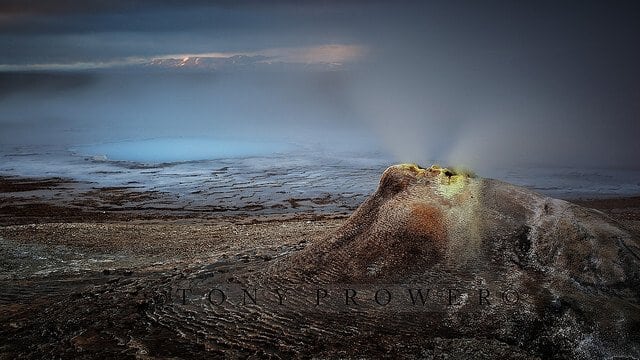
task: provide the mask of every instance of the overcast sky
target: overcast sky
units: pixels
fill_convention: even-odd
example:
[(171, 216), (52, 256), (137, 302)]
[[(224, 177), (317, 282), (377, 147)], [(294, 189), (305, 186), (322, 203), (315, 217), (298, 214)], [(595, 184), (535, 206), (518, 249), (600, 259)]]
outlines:
[[(640, 167), (640, 2), (634, 1), (418, 1), (172, 1), (0, 0), (0, 70), (4, 73), (0, 87), (0, 123), (5, 129), (3, 142), (45, 138), (24, 129), (46, 121), (68, 130), (108, 125), (109, 138), (144, 136), (127, 128), (128, 124), (146, 124), (149, 135), (173, 134), (177, 116), (182, 118), (181, 129), (214, 133), (232, 123), (252, 127), (280, 129), (293, 137), (297, 131), (309, 136), (328, 128), (369, 134), (399, 160), (441, 159), (479, 167), (526, 163), (581, 165), (596, 162), (609, 166)], [(185, 80), (114, 80), (100, 71), (162, 59), (192, 56), (228, 57), (236, 55), (263, 56), (280, 64), (278, 75), (250, 74), (230, 75), (194, 85)], [(173, 101), (160, 93), (176, 88), (221, 99), (214, 108), (202, 105), (203, 95)], [(6, 74), (33, 70), (48, 72), (44, 80)], [(92, 139), (55, 137), (50, 141), (96, 141), (95, 133)], [(333, 64), (329, 67), (296, 67), (301, 64)], [(248, 111), (244, 93), (256, 101)], [(130, 89), (127, 95), (118, 94), (118, 88)], [(159, 96), (164, 102), (151, 101)]]

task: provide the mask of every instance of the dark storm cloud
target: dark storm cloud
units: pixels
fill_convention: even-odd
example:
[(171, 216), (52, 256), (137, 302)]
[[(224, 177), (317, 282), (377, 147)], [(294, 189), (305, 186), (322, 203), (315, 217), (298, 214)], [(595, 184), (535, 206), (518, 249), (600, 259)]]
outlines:
[[(120, 6), (116, 3), (103, 6), (93, 7), (81, 3), (85, 6), (71, 9), (57, 8), (53, 11), (39, 11), (36, 7), (33, 12), (29, 6), (15, 13), (5, 13), (3, 21), (0, 21), (0, 28), (3, 34), (57, 34), (91, 32), (120, 31), (144, 31), (187, 30), (207, 28), (217, 29), (222, 28), (243, 26), (251, 18), (250, 14), (234, 13), (231, 8), (193, 4), (173, 7), (160, 3), (156, 6), (145, 5), (129, 6), (125, 3)], [(258, 16), (254, 20), (261, 20)]]
[(0, 14), (17, 15), (50, 15), (83, 14), (90, 14), (110, 12), (136, 12), (167, 8), (181, 8), (197, 6), (218, 6), (233, 7), (266, 3), (272, 4), (285, 3), (284, 1), (222, 1), (192, 0), (188, 1), (172, 0), (96, 0), (89, 1), (79, 0), (59, 0), (55, 1), (45, 0), (33, 0), (29, 1), (21, 0), (3, 0), (0, 4)]
[(172, 8), (181, 8), (193, 6), (214, 6), (231, 8), (252, 7), (262, 8), (267, 7), (289, 5), (299, 5), (321, 7), (332, 7), (347, 4), (353, 4), (364, 5), (383, 1), (381, 0), (256, 0), (140, 0), (59, 0), (55, 1), (45, 0), (2, 0), (0, 4), (0, 14), (32, 14), (91, 13), (109, 11), (128, 11), (167, 7)]
[(9, 94), (16, 95), (21, 93), (36, 94), (41, 96), (45, 96), (49, 93), (56, 93), (86, 89), (95, 83), (96, 78), (95, 74), (79, 73), (64, 74), (58, 73), (12, 73), (0, 73), (0, 101)]
[[(268, 1), (120, 1), (64, 1), (60, 2), (44, 1), (18, 1), (0, 6), (0, 28), (5, 33), (59, 33), (83, 31), (147, 31), (233, 27), (237, 28), (269, 25), (277, 28), (283, 21), (288, 24), (301, 26), (325, 15), (334, 16), (346, 9), (352, 11), (358, 7), (377, 4), (372, 1)], [(331, 20), (325, 17), (323, 21)]]
[(346, 2), (333, 7), (332, 2), (255, 1), (247, 2), (220, 1), (214, 2), (197, 1), (189, 2), (167, 1), (117, 1), (101, 2), (67, 1), (62, 3), (46, 1), (6, 3), (0, 17), (0, 64), (47, 63), (108, 60), (122, 57), (222, 51), (248, 51), (262, 48), (275, 47), (305, 46), (355, 40), (350, 34), (357, 2)]

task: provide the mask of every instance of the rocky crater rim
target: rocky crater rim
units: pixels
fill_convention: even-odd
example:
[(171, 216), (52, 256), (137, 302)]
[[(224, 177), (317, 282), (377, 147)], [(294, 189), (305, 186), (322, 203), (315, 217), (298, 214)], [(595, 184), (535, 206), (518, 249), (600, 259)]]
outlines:
[(417, 175), (428, 176), (442, 176), (451, 180), (451, 182), (466, 178), (476, 178), (477, 176), (473, 170), (463, 167), (442, 167), (438, 164), (434, 164), (426, 168), (414, 163), (403, 163), (394, 165), (387, 168), (385, 172), (391, 170), (402, 170), (412, 172)]

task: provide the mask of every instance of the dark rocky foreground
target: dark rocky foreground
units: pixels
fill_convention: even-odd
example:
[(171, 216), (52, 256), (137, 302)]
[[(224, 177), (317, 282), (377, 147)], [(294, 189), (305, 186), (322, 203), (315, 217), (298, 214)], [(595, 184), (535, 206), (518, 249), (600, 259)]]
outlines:
[[(79, 225), (82, 231), (64, 224), (50, 227), (9, 226), (2, 229), (2, 239), (29, 244), (29, 232), (52, 250), (61, 244), (84, 251), (105, 233), (104, 248), (137, 261), (112, 260), (114, 265), (53, 272), (45, 276), (9, 269), (16, 263), (6, 262), (0, 300), (2, 358), (109, 358), (132, 357), (148, 358), (257, 357), (290, 358), (575, 358), (640, 357), (640, 250), (636, 229), (601, 212), (550, 198), (498, 181), (403, 165), (387, 169), (376, 192), (346, 220), (325, 220), (321, 227), (309, 228), (309, 220), (241, 226), (233, 224), (208, 229), (206, 223), (184, 225), (150, 224), (143, 222), (114, 232), (114, 224)], [(135, 255), (118, 253), (128, 238), (135, 238)], [(185, 254), (177, 261), (161, 261), (174, 253)], [(119, 247), (108, 239), (117, 236)], [(148, 240), (155, 238), (164, 239), (160, 244)]]

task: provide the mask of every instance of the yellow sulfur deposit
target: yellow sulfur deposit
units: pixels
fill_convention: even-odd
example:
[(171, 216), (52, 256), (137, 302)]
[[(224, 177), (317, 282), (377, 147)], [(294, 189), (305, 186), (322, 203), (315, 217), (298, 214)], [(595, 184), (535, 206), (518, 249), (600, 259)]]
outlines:
[(449, 198), (461, 192), (467, 183), (467, 179), (475, 176), (472, 171), (455, 169), (443, 168), (435, 164), (426, 169), (426, 171), (433, 174), (438, 177), (436, 192), (440, 195)]

